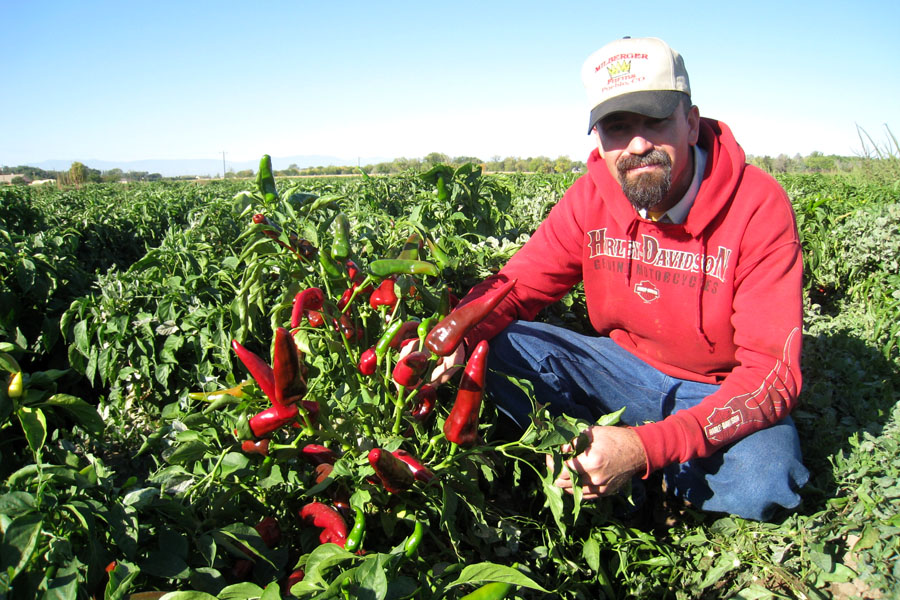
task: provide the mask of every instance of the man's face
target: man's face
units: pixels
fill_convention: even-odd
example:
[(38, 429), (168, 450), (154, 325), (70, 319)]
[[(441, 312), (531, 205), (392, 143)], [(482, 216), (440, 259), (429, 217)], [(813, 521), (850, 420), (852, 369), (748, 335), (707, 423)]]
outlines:
[(666, 210), (675, 204), (686, 192), (692, 180), (692, 146), (696, 143), (699, 133), (699, 112), (695, 106), (686, 112), (680, 105), (669, 117), (658, 119), (634, 113), (623, 112), (613, 113), (600, 120), (595, 129), (599, 139), (600, 152), (611, 174), (621, 185), (626, 196), (637, 209)]

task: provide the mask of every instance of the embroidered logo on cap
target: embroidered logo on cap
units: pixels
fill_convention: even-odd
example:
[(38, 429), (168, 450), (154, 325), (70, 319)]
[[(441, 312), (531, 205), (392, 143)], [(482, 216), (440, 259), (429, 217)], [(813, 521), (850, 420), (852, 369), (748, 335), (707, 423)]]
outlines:
[(631, 61), (622, 60), (614, 63), (609, 64), (607, 67), (607, 71), (611, 79), (617, 77), (630, 73), (631, 69)]

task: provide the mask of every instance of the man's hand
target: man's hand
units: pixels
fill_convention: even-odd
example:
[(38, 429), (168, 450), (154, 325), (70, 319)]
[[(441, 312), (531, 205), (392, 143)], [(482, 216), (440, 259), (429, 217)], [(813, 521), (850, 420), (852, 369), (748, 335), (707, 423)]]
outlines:
[[(582, 434), (587, 440), (587, 448), (581, 453), (566, 461), (565, 465), (579, 475), (577, 481), (573, 481), (572, 474), (565, 468), (554, 483), (568, 493), (572, 493), (575, 485), (582, 485), (583, 499), (595, 499), (602, 496), (611, 495), (632, 479), (635, 474), (642, 473), (646, 467), (646, 455), (642, 443), (636, 433), (630, 428), (614, 426), (596, 426), (587, 430)], [(547, 455), (548, 468), (553, 469), (552, 457)], [(572, 445), (563, 446), (563, 451), (571, 451)]]

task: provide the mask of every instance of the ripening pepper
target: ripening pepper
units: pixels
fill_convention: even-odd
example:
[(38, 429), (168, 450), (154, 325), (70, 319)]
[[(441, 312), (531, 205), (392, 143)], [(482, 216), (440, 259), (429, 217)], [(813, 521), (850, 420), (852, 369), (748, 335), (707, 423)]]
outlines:
[(361, 374), (368, 377), (372, 375), (376, 372), (378, 364), (378, 358), (375, 352), (375, 347), (373, 346), (362, 353), (359, 360), (358, 369)]
[(275, 387), (275, 402), (286, 405), (295, 403), (305, 395), (307, 388), (303, 375), (300, 353), (289, 331), (283, 327), (278, 327), (275, 332), (275, 337), (273, 357), (273, 368)]
[(425, 483), (429, 483), (435, 479), (434, 473), (423, 464), (414, 456), (401, 448), (392, 452), (393, 456), (405, 463), (409, 469), (415, 480)]
[(256, 525), (254, 527), (259, 534), (267, 548), (271, 549), (277, 546), (281, 538), (281, 534), (280, 527), (277, 520), (272, 516), (265, 517)]
[(411, 487), (415, 480), (410, 468), (401, 460), (386, 450), (379, 448), (373, 448), (368, 455), (368, 460), (386, 491), (393, 494), (401, 492)]
[(9, 379), (8, 390), (8, 396), (11, 398), (18, 398), (22, 396), (24, 391), (23, 382), (23, 376), (22, 371), (17, 371), (11, 375)]
[(394, 367), (392, 374), (393, 381), (399, 385), (408, 388), (412, 388), (419, 384), (422, 376), (427, 368), (431, 358), (431, 353), (423, 351), (413, 351), (408, 354), (398, 361)]
[(309, 241), (301, 238), (294, 233), (289, 233), (288, 237), (289, 243), (285, 243), (281, 238), (283, 229), (261, 213), (257, 213), (252, 217), (252, 221), (256, 224), (260, 224), (265, 226), (262, 233), (286, 249), (293, 251), (300, 258), (306, 260), (310, 259), (319, 251)]
[(291, 320), (291, 329), (295, 328), (299, 326), (302, 317), (307, 311), (318, 310), (322, 308), (324, 301), (324, 294), (320, 288), (314, 287), (302, 290), (295, 295), (292, 311)]
[(269, 445), (270, 441), (267, 437), (260, 440), (243, 440), (241, 447), (243, 452), (247, 454), (258, 454), (262, 456), (268, 456)]
[(302, 508), (299, 514), (304, 523), (323, 529), (318, 537), (321, 543), (334, 543), (341, 547), (345, 546), (348, 533), (346, 523), (341, 515), (333, 508), (320, 502), (311, 502)]
[(460, 306), (453, 310), (431, 330), (425, 340), (425, 346), (439, 356), (448, 356), (455, 350), (469, 331), (495, 309), (511, 290), (517, 281), (513, 278), (498, 287), (489, 291), (482, 296)]
[(402, 260), (418, 260), (420, 251), (423, 247), (423, 242), (419, 233), (415, 232), (409, 236), (400, 252), (396, 258)]
[(456, 399), (449, 415), (444, 424), (443, 431), (447, 440), (463, 446), (473, 445), (476, 441), (478, 436), (478, 422), (484, 387), (488, 353), (488, 342), (482, 339), (472, 353), (467, 363), (458, 387)]
[(389, 310), (393, 310), (398, 300), (397, 296), (394, 289), (395, 281), (394, 277), (388, 277), (382, 281), (380, 285), (373, 291), (369, 298), (369, 303), (372, 309), (376, 310), (381, 306), (387, 306)]

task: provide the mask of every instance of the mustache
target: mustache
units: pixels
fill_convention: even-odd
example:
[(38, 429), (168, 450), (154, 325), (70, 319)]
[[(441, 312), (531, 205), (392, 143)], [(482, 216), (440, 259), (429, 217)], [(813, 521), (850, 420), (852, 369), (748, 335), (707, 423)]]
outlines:
[(631, 169), (655, 165), (666, 167), (671, 167), (671, 160), (667, 153), (657, 149), (655, 149), (645, 155), (635, 156), (629, 156), (621, 158), (617, 164), (617, 168), (620, 174), (624, 175), (627, 171)]

